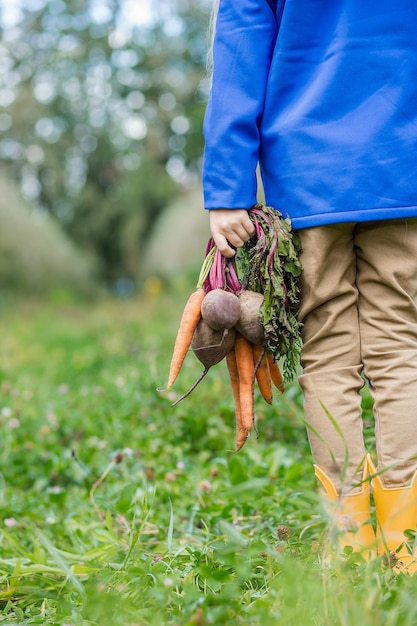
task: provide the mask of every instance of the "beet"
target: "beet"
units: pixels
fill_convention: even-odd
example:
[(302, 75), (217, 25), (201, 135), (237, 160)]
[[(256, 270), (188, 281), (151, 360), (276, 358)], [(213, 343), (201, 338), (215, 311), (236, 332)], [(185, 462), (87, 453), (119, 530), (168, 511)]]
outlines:
[(238, 322), (236, 324), (236, 330), (248, 340), (255, 344), (261, 345), (265, 345), (265, 334), (260, 310), (263, 303), (263, 295), (257, 292), (245, 290), (239, 294), (238, 298), (240, 302), (241, 312)]
[(207, 293), (203, 300), (201, 307), (201, 311), (202, 317), (205, 321), (212, 329), (221, 331), (232, 328), (237, 322), (240, 316), (241, 310), (239, 299), (234, 293), (220, 289), (213, 289)]
[(203, 319), (201, 319), (195, 331), (191, 345), (193, 352), (200, 361), (207, 369), (219, 363), (233, 348), (235, 339), (235, 329), (215, 330)]
[(205, 320), (201, 319), (194, 332), (191, 347), (196, 356), (204, 366), (203, 371), (189, 390), (174, 402), (172, 406), (176, 405), (191, 394), (192, 392), (205, 377), (211, 367), (219, 363), (234, 347), (236, 332), (234, 328), (228, 329), (221, 331), (215, 330), (209, 326)]

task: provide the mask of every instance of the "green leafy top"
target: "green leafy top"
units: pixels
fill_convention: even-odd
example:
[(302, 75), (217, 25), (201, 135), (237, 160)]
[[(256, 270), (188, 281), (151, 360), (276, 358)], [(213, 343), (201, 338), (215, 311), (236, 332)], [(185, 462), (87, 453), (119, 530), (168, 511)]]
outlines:
[(302, 269), (299, 258), (300, 240), (292, 230), (290, 219), (284, 219), (281, 213), (270, 207), (256, 204), (248, 213), (256, 228), (256, 235), (247, 242), (238, 252), (238, 260), (242, 273), (242, 285), (246, 288), (262, 293), (264, 298), (261, 314), (268, 348), (278, 360), (282, 356), (284, 378), (288, 383), (296, 374), (302, 343), (300, 331), (302, 326), (297, 317), (299, 305), (299, 278)]

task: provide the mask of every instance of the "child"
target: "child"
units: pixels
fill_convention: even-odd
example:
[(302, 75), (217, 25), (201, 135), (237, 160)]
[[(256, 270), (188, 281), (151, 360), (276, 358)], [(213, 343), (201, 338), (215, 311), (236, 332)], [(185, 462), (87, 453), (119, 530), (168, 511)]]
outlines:
[[(257, 202), (256, 167), (260, 166), (266, 202), (290, 218), (302, 241), (302, 266), (300, 320), (303, 324), (302, 374), (299, 380), (305, 399), (305, 411), (316, 474), (329, 502), (335, 503), (334, 520), (341, 530), (341, 546), (349, 545), (369, 556), (387, 551), (396, 553), (396, 569), (414, 573), (416, 552), (407, 550), (404, 531), (417, 527), (417, 232), (417, 4), (412, 0), (382, 0), (377, 5), (359, 0), (220, 0), (214, 36), (212, 86), (204, 123), (205, 149), (203, 169), (203, 189), (213, 237), (220, 251), (229, 258), (255, 232), (246, 211)], [(366, 376), (374, 401), (379, 475), (364, 447), (360, 392)], [(377, 521), (377, 539), (370, 523), (370, 482), (373, 490)]]

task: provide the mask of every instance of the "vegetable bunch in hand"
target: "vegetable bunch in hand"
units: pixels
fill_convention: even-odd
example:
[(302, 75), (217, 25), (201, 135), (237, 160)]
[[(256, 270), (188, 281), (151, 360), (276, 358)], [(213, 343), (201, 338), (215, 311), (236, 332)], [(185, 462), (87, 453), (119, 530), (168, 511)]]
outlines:
[(232, 259), (224, 257), (210, 238), (196, 289), (186, 303), (180, 323), (171, 360), (167, 389), (174, 384), (190, 348), (205, 368), (190, 390), (178, 399), (174, 405), (189, 395), (206, 375), (210, 368), (226, 359), (235, 406), (236, 434), (236, 452), (242, 448), (254, 424), (254, 396), (256, 385), (264, 400), (270, 404), (273, 400), (273, 386), (283, 393), (284, 385), (277, 359), (282, 357), (285, 380), (290, 380), (295, 374), (301, 345), (300, 326), (297, 320), (298, 291), (297, 280), (301, 270), (298, 258), (299, 246), (298, 240), (291, 230), (289, 220), (284, 220), (280, 213), (269, 207), (258, 205), (247, 212), (255, 227), (255, 234)]

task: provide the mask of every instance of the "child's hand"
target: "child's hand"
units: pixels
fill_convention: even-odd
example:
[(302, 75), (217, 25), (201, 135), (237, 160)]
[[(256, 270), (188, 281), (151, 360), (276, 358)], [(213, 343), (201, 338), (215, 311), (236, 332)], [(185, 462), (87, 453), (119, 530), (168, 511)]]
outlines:
[(219, 250), (225, 257), (230, 258), (235, 255), (235, 249), (241, 247), (249, 238), (255, 234), (255, 228), (245, 209), (216, 209), (209, 211), (210, 215), (210, 227), (213, 238), (216, 245)]

